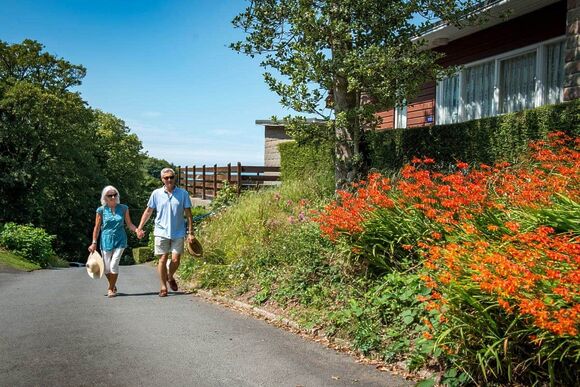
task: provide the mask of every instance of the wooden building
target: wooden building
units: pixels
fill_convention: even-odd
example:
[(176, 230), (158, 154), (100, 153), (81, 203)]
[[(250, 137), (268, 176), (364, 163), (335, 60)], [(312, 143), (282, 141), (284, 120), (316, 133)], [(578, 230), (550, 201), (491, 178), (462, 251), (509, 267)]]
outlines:
[(420, 94), (405, 106), (379, 113), (382, 121), (379, 129), (418, 127), (436, 124), (448, 124), (502, 114), (578, 98), (580, 93), (579, 0), (499, 0), (488, 2), (487, 9), (491, 16), (487, 23), (460, 29), (447, 25), (439, 25), (421, 37), (428, 41), (428, 48), (446, 54), (440, 63), (444, 67), (459, 66), (459, 71), (454, 75), (438, 82), (433, 81), (424, 85)]

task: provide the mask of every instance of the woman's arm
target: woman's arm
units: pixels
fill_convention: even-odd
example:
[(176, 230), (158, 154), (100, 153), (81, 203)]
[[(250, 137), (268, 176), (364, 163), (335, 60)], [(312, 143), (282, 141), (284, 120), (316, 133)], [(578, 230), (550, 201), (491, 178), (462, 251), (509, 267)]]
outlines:
[(97, 239), (99, 235), (102, 219), (101, 215), (97, 212), (95, 219), (95, 225), (93, 231), (92, 238), (92, 242), (88, 249), (91, 253), (95, 251), (97, 247)]
[(127, 226), (132, 232), (136, 232), (137, 228), (132, 222), (129, 212), (129, 208), (128, 207), (125, 213), (125, 223)]

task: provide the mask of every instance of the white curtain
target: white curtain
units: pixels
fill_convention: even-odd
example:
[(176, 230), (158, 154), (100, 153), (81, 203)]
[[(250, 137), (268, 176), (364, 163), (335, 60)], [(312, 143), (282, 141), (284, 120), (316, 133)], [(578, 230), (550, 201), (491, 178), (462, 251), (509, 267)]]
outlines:
[(564, 77), (564, 57), (565, 41), (562, 41), (546, 46), (546, 81), (544, 86), (545, 96), (545, 104), (554, 104), (562, 102)]
[(535, 86), (536, 74), (536, 51), (502, 61), (500, 65), (500, 113), (506, 113), (514, 112), (534, 107)]
[(407, 126), (407, 106), (405, 103), (405, 105), (397, 107), (395, 110), (395, 127), (398, 128), (406, 128)]
[(441, 99), (438, 104), (437, 114), (438, 112), (437, 124), (446, 124), (459, 122), (459, 74), (446, 78), (440, 82), (441, 91), (440, 93)]
[(491, 61), (479, 65), (466, 68), (463, 73), (464, 103), (464, 120), (471, 120), (491, 116), (492, 110), (494, 94), (494, 82), (495, 62)]

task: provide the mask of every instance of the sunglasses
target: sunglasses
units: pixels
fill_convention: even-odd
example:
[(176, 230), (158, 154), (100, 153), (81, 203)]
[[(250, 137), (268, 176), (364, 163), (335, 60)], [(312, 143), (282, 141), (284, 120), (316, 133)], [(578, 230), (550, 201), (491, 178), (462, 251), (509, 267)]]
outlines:
[(110, 198), (114, 198), (118, 196), (118, 194), (107, 194), (106, 197)]
[(169, 176), (166, 176), (162, 178), (165, 180), (172, 180), (176, 177), (173, 175)]

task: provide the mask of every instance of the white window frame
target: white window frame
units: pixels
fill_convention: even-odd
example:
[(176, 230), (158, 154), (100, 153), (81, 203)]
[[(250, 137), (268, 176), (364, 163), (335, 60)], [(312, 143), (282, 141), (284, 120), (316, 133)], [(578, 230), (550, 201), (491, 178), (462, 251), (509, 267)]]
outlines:
[[(493, 61), (495, 62), (494, 71), (493, 90), (493, 99), (491, 109), (491, 116), (499, 116), (500, 89), (499, 85), (500, 67), (502, 61), (528, 53), (535, 51), (536, 57), (534, 107), (546, 105), (544, 89), (547, 60), (546, 56), (547, 54), (546, 46), (558, 42), (565, 40), (565, 35), (561, 36), (530, 45), (462, 65), (459, 71), (455, 75), (459, 74), (459, 101), (458, 122), (465, 122), (465, 118), (464, 99), (465, 95), (464, 84), (464, 69)], [(443, 109), (439, 102), (442, 101), (443, 94), (442, 81), (438, 81), (436, 87), (436, 116), (435, 123), (440, 124), (442, 120), (442, 113)]]

